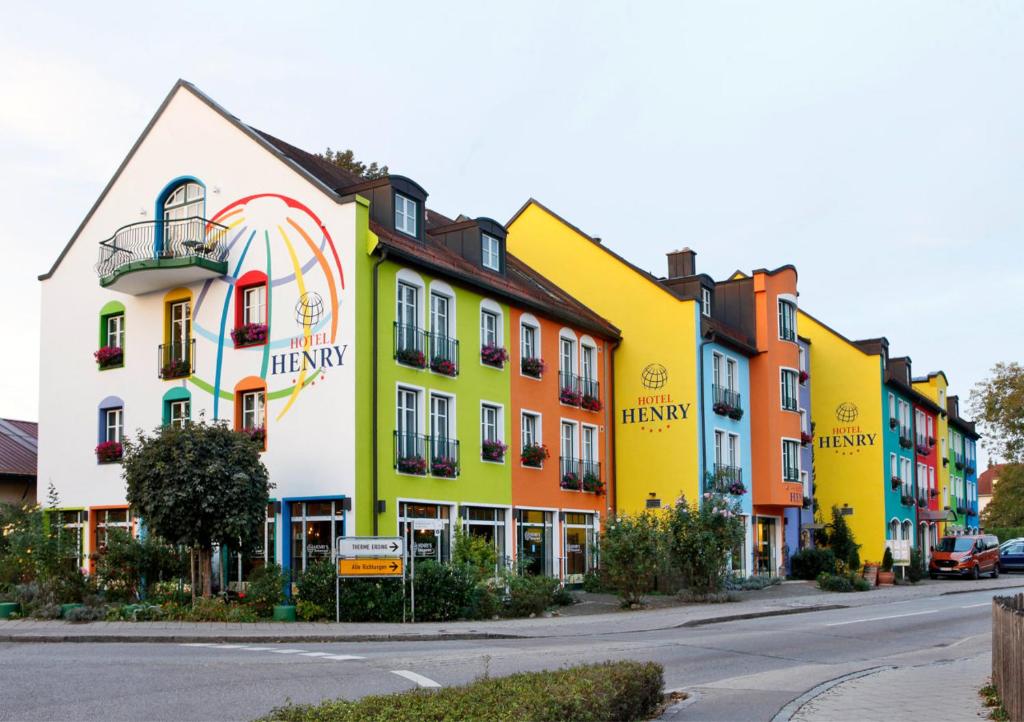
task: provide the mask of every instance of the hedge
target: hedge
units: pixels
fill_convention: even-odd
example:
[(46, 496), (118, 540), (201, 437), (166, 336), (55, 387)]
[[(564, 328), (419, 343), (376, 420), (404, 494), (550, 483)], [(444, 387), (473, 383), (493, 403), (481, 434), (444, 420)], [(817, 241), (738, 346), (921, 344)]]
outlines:
[(389, 695), (368, 696), (357, 701), (335, 700), (313, 705), (290, 705), (275, 709), (261, 722), (398, 722), (426, 720), (472, 720), (484, 722), (503, 720), (531, 720), (537, 722), (632, 720), (649, 719), (661, 703), (663, 695), (663, 670), (660, 664), (623, 661), (586, 665), (545, 672), (522, 673), (500, 678), (484, 678), (464, 686), (444, 688), (434, 691), (420, 689)]
[(986, 527), (983, 532), (997, 536), (1001, 543), (1011, 539), (1024, 537), (1024, 526), (1020, 526), (1016, 527)]

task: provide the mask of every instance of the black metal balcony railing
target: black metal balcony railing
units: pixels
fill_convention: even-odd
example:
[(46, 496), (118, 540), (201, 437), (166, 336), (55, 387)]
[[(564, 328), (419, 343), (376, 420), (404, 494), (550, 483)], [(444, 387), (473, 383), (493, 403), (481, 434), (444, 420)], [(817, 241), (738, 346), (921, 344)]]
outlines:
[(581, 377), (579, 380), (580, 388), (583, 398), (587, 400), (600, 402), (600, 395), (599, 383), (597, 380), (585, 377)]
[(800, 476), (798, 467), (785, 467), (783, 477), (784, 481), (791, 482), (796, 482), (800, 481)]
[(159, 344), (158, 349), (158, 377), (164, 380), (186, 378), (194, 372), (195, 366), (195, 340), (193, 339), (185, 344)]
[(201, 258), (217, 262), (225, 262), (228, 252), (227, 227), (199, 216), (170, 221), (166, 220), (144, 221), (127, 225), (117, 230), (111, 238), (100, 242), (98, 260), (94, 268), (101, 278), (109, 276), (124, 266), (138, 261)]
[(601, 479), (600, 462), (590, 459), (585, 459), (580, 461), (580, 474), (584, 491), (595, 492), (600, 492), (603, 488), (603, 483)]
[(723, 404), (731, 408), (742, 408), (741, 401), (741, 395), (736, 391), (727, 387), (713, 384), (712, 388), (713, 394), (713, 400), (715, 404)]
[(571, 373), (559, 371), (559, 399), (561, 403), (573, 406), (579, 406), (582, 402), (583, 395), (581, 391), (580, 377)]
[(421, 329), (416, 326), (402, 324), (394, 322), (394, 358), (400, 363), (418, 368), (425, 368), (427, 364), (426, 352), (427, 348), (427, 334)]
[(432, 332), (427, 335), (429, 346), (429, 356), (430, 368), (435, 372), (454, 377), (458, 375), (459, 367), (459, 341), (445, 334)]
[(738, 488), (743, 486), (743, 476), (741, 467), (715, 463), (713, 469), (713, 473), (705, 478), (704, 483), (704, 493), (733, 494)]
[(430, 474), (435, 477), (454, 478), (459, 475), (460, 463), (460, 456), (459, 441), (441, 436), (434, 436), (429, 439), (430, 449)]
[(580, 475), (580, 460), (576, 458), (560, 456), (560, 485), (562, 489), (577, 490), (582, 490), (582, 479)]
[(399, 472), (417, 475), (425, 475), (427, 471), (426, 449), (428, 438), (419, 434), (395, 431), (394, 436), (394, 466)]

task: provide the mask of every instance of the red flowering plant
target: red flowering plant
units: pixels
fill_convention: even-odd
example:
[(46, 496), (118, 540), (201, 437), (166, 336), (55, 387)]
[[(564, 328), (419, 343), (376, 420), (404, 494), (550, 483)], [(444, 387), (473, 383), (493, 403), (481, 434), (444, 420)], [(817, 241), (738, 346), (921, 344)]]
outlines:
[(123, 349), (115, 346), (104, 346), (94, 353), (94, 357), (100, 369), (105, 369), (122, 365), (123, 361)]
[(398, 472), (417, 475), (425, 475), (427, 466), (426, 461), (422, 456), (411, 456), (399, 458), (397, 465)]
[(814, 434), (802, 431), (801, 434), (801, 445), (806, 446), (812, 443), (813, 439), (813, 435)]
[(451, 360), (442, 356), (436, 356), (431, 361), (430, 367), (433, 372), (451, 377), (455, 377), (457, 374), (457, 368), (455, 363)]
[(521, 463), (525, 466), (538, 468), (542, 466), (544, 460), (551, 456), (548, 449), (545, 444), (532, 443), (524, 445), (521, 454)]
[(589, 492), (600, 493), (604, 490), (604, 485), (597, 474), (593, 472), (586, 472), (583, 476), (583, 490)]
[(180, 378), (190, 375), (189, 363), (182, 359), (171, 359), (164, 364), (161, 371), (162, 378), (167, 379)]
[(396, 351), (396, 359), (401, 363), (418, 368), (425, 368), (427, 364), (425, 354), (419, 350), (411, 348), (403, 348)]
[(485, 364), (499, 368), (502, 368), (505, 362), (508, 358), (508, 354), (505, 348), (490, 344), (481, 347), (481, 361)]
[(602, 408), (602, 404), (599, 398), (584, 393), (581, 400), (581, 407), (585, 410), (595, 412), (599, 412)]
[(234, 329), (231, 333), (231, 337), (236, 346), (258, 345), (266, 342), (268, 334), (268, 325), (260, 323), (249, 323)]
[(572, 471), (568, 471), (563, 474), (561, 480), (561, 488), (571, 490), (579, 490), (581, 487), (580, 479), (577, 473)]
[(728, 493), (734, 496), (741, 496), (746, 493), (746, 488), (742, 481), (737, 480), (731, 483), (728, 488)]
[(121, 459), (123, 455), (123, 447), (121, 443), (117, 441), (105, 441), (97, 445), (95, 449), (98, 463), (112, 463)]
[(801, 370), (798, 377), (801, 384), (806, 382), (809, 378), (809, 374), (806, 370)]
[(891, 476), (891, 486), (893, 490), (897, 489), (902, 485), (902, 480), (897, 476)]
[(483, 460), (492, 461), (503, 462), (507, 450), (507, 446), (499, 440), (492, 440), (486, 439), (482, 441), (481, 452)]
[(560, 389), (559, 398), (560, 403), (572, 406), (578, 406), (582, 403), (583, 397), (581, 392), (571, 388), (564, 387)]
[(536, 378), (540, 378), (544, 372), (546, 364), (541, 358), (525, 357), (521, 359), (521, 370), (523, 374)]
[(241, 432), (260, 445), (265, 445), (266, 437), (266, 429), (262, 426), (258, 426), (254, 427), (243, 428)]
[(431, 467), (431, 475), (437, 477), (452, 478), (456, 477), (458, 466), (454, 459), (446, 457), (437, 457), (432, 460)]

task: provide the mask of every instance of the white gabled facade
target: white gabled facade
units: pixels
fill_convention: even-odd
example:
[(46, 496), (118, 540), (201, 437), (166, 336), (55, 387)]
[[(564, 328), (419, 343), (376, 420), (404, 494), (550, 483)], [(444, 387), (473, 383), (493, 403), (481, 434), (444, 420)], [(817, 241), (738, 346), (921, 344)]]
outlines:
[[(306, 539), (306, 529), (319, 524), (332, 540), (356, 490), (356, 273), (358, 226), (366, 227), (364, 200), (339, 197), (287, 161), (250, 129), (237, 122), (188, 84), (179, 82), (49, 274), (42, 277), (41, 382), (38, 473), (41, 502), (52, 482), (64, 507), (91, 511), (81, 517), (84, 551), (94, 550), (106, 507), (125, 506), (125, 488), (118, 463), (97, 463), (96, 446), (107, 438), (108, 409), (121, 407), (125, 435), (155, 428), (165, 421), (171, 401), (190, 400), (191, 418), (222, 419), (238, 427), (242, 392), (264, 393), (267, 443), (263, 458), (274, 484), (267, 557), (289, 566), (325, 552), (319, 539)], [(269, 342), (237, 349), (230, 334), (237, 323), (241, 284), (259, 287), (264, 273), (262, 317), (269, 327)], [(180, 182), (198, 183), (191, 191), (204, 197), (182, 212), (221, 224), (198, 223), (199, 233), (163, 222), (165, 200)], [(99, 370), (92, 354), (106, 342), (102, 314), (116, 311), (123, 305), (123, 367)], [(137, 224), (104, 252), (109, 267), (140, 269), (116, 275), (113, 287), (104, 287), (96, 269), (101, 243), (127, 224)], [(193, 253), (216, 255), (224, 251), (225, 276), (176, 257)], [(164, 363), (173, 356), (190, 362), (184, 378), (161, 379)], [(190, 321), (186, 343), (176, 342), (183, 335), (181, 302), (187, 302)], [(262, 313), (256, 293), (252, 314)], [(139, 249), (155, 242), (156, 253)]]

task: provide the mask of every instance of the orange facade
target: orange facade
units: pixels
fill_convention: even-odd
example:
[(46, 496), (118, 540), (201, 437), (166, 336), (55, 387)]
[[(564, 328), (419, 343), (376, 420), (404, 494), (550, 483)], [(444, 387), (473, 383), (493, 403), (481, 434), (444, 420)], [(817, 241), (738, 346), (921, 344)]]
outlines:
[(800, 480), (785, 480), (783, 443), (794, 440), (799, 446), (801, 438), (801, 416), (799, 410), (784, 409), (783, 370), (790, 370), (798, 374), (800, 367), (795, 321), (790, 330), (783, 321), (779, 301), (791, 303), (795, 319), (797, 292), (797, 272), (791, 265), (772, 271), (758, 270), (753, 273), (755, 318), (758, 354), (750, 359), (750, 378), (753, 494), (754, 514), (780, 517), (785, 507), (798, 507), (802, 505), (803, 489)]
[[(510, 339), (511, 393), (512, 406), (510, 456), (512, 464), (512, 502), (515, 507), (553, 510), (595, 512), (604, 520), (612, 508), (614, 483), (610, 434), (611, 407), (609, 390), (606, 379), (610, 378), (611, 348), (606, 340), (577, 329), (512, 308), (511, 313)], [(521, 459), (526, 425), (532, 425), (536, 439), (547, 448), (549, 455), (539, 467), (524, 464)], [(538, 379), (523, 370), (524, 326), (532, 328), (533, 356), (544, 361), (544, 370)], [(590, 399), (596, 395), (600, 408), (596, 411)], [(600, 480), (600, 490), (595, 490), (594, 475)], [(528, 339), (526, 355), (530, 355)]]

